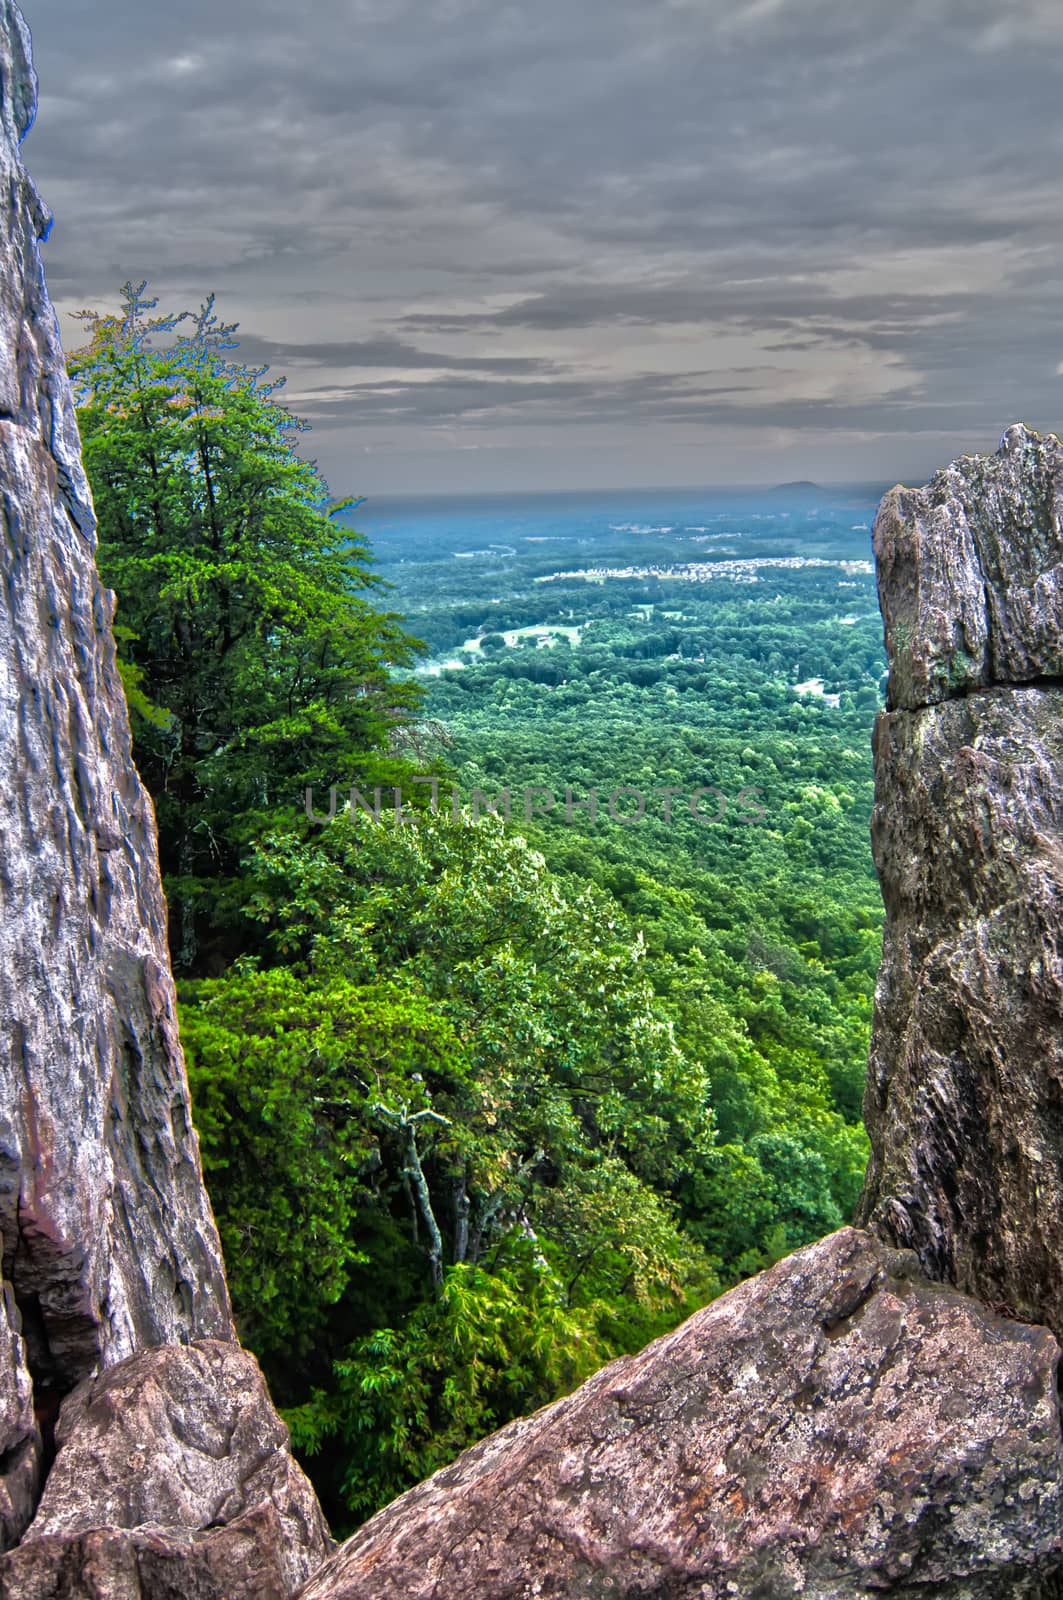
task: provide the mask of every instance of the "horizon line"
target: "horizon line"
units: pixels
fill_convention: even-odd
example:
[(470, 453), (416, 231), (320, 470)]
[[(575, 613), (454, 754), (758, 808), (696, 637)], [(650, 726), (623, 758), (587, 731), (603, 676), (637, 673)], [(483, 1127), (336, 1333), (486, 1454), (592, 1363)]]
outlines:
[(893, 486), (893, 480), (864, 479), (824, 482), (809, 480), (769, 483), (648, 484), (547, 489), (539, 488), (480, 489), (432, 491), (420, 490), (394, 490), (372, 491), (359, 497), (359, 505), (351, 511), (360, 511), (374, 501), (393, 500), (443, 501), (469, 499), (507, 499), (517, 497), (596, 496), (647, 493), (727, 493), (750, 494), (778, 493), (792, 487), (820, 490), (826, 493), (855, 491), (885, 493)]

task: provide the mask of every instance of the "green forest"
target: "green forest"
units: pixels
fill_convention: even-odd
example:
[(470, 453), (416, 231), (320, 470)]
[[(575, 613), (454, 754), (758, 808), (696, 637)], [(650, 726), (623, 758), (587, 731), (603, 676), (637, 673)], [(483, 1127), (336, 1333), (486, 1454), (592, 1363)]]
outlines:
[[(865, 528), (869, 496), (842, 505), (806, 561), (792, 558), (770, 519), (740, 547), (722, 537), (619, 527), (590, 555), (537, 538), (472, 560), (427, 545), (403, 557), (358, 533), (359, 506), (331, 497), (269, 372), (239, 364), (234, 330), (213, 309), (163, 315), (142, 285), (126, 285), (118, 314), (83, 313), (87, 342), (70, 360), (86, 463), (99, 519), (99, 573), (117, 595), (116, 633), (139, 770), (154, 799), (194, 1110), (241, 1336), (258, 1357), (335, 1528), (341, 1533), (489, 1431), (563, 1393), (612, 1356), (637, 1349), (728, 1286), (849, 1219), (867, 1158), (860, 1112), (882, 913), (867, 839), (873, 787), (869, 738), (885, 665)], [(691, 567), (711, 557), (734, 571), (706, 582)]]

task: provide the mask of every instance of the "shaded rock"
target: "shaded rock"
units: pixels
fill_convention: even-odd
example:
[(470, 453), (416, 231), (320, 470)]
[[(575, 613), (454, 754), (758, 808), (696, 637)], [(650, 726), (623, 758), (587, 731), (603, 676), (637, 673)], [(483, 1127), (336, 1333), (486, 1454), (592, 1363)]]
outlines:
[(884, 498), (876, 519), (873, 538), (889, 665), (887, 707), (915, 709), (979, 688), (1063, 676), (1063, 447), (1053, 435), (1043, 438), (1020, 424), (1007, 429), (995, 456), (962, 456), (921, 489), (895, 488)]
[[(871, 836), (887, 914), (864, 1111), (873, 1149), (859, 1216), (888, 1241), (915, 1250), (928, 1273), (1063, 1332), (1063, 862), (1063, 690), (1055, 681), (1063, 650), (1059, 510), (1063, 447), (1013, 427), (994, 458), (963, 457), (922, 491), (896, 490), (883, 503), (874, 533), (890, 656), (893, 709), (878, 718), (874, 735), (876, 786)], [(949, 604), (954, 619), (982, 618), (961, 630), (967, 645), (981, 636), (982, 652), (948, 654)]]
[(811, 1600), (870, 1594), (962, 1600), (1048, 1595), (1063, 1581), (1063, 1451), (1056, 1390), (1057, 1345), (1050, 1332), (1003, 1318), (977, 1303), (922, 1278), (911, 1253), (890, 1251), (862, 1232), (846, 1228), (733, 1290), (637, 1356), (614, 1362), (570, 1396), (495, 1435), (373, 1517), (300, 1592), (300, 1600), (526, 1600), (534, 1596), (682, 1600), (799, 1595)]
[(290, 1589), (283, 1574), (282, 1534), (273, 1510), (263, 1505), (228, 1526), (202, 1534), (180, 1529), (122, 1531), (109, 1528), (94, 1529), (72, 1536), (49, 1535), (24, 1546), (0, 1568), (0, 1597), (4, 1600), (288, 1600)]
[(42, 1460), (42, 1440), (34, 1406), (33, 1391), (26, 1364), (25, 1346), (20, 1333), (20, 1319), (10, 1286), (4, 1285), (0, 1295), (0, 1550), (15, 1542), (32, 1517), (39, 1483)]
[[(219, 1600), (258, 1600), (262, 1595), (286, 1599), (333, 1548), (311, 1487), (289, 1453), (287, 1431), (274, 1411), (259, 1368), (251, 1356), (230, 1343), (206, 1340), (145, 1351), (83, 1383), (64, 1401), (56, 1433), (58, 1451), (36, 1516), (18, 1549), (0, 1560), (0, 1598), (60, 1595), (103, 1597), (217, 1596)], [(74, 1587), (70, 1575), (79, 1571), (93, 1575)]]
[(99, 1364), (120, 1360), (145, 1345), (233, 1335), (219, 1246), (202, 1179), (177, 1028), (152, 807), (132, 764), (128, 718), (111, 636), (113, 598), (99, 585), (94, 566), (95, 526), (54, 310), (47, 297), (38, 246), (50, 220), (22, 166), (19, 145), (35, 111), (36, 91), (25, 24), (11, 0), (0, 0), (0, 501), (0, 1227), (3, 1272), (19, 1305), (26, 1362), (38, 1392), (62, 1393)]

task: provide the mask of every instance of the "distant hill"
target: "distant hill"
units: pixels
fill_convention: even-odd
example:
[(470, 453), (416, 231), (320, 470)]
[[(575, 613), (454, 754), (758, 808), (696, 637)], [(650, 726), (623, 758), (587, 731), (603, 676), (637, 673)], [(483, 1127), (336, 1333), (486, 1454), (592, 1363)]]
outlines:
[(800, 480), (773, 485), (768, 492), (773, 495), (795, 495), (822, 494), (827, 492), (822, 486), (810, 480)]

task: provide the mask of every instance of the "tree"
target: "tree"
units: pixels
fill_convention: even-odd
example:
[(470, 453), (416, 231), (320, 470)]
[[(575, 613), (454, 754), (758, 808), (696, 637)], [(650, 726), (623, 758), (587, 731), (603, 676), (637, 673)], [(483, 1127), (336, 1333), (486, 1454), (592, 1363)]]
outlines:
[(565, 891), (538, 855), (493, 816), (352, 816), (344, 810), (314, 836), (277, 827), (248, 859), (248, 910), (269, 932), (261, 961), (183, 988), (182, 1025), (206, 1172), (226, 1251), (239, 1324), (284, 1403), (334, 1516), (366, 1512), (496, 1424), (544, 1401), (606, 1356), (637, 1348), (715, 1288), (710, 1261), (678, 1224), (671, 1192), (701, 1168), (713, 1134), (704, 1073), (681, 1052), (641, 970), (643, 948), (595, 890)]
[[(375, 1295), (375, 1315), (387, 1318), (415, 1303), (422, 1294), (419, 1227), (406, 1231), (407, 1205), (391, 1216), (393, 1198), (401, 1192), (416, 1206), (406, 1173), (420, 1168), (417, 1133), (423, 1123), (446, 1130), (453, 1118), (434, 1110), (433, 1098), (455, 1113), (468, 1069), (460, 1046), (446, 1020), (422, 996), (386, 984), (357, 986), (336, 976), (326, 983), (308, 982), (284, 968), (263, 972), (245, 958), (221, 979), (183, 985), (182, 1028), (204, 1165), (219, 1223), (233, 1299), (243, 1335), (265, 1362), (275, 1364), (281, 1394), (291, 1397), (294, 1371), (328, 1372), (327, 1336), (334, 1308), (365, 1268), (376, 1274), (386, 1259), (405, 1289)], [(420, 1224), (436, 1228), (427, 1194)]]
[(298, 807), (307, 784), (393, 782), (403, 763), (388, 753), (390, 737), (418, 703), (414, 686), (393, 676), (419, 649), (394, 614), (375, 609), (367, 597), (378, 587), (364, 542), (336, 520), (356, 502), (330, 502), (325, 480), (294, 448), (304, 425), (275, 399), (283, 380), (264, 382), (265, 370), (229, 362), (235, 327), (218, 321), (211, 296), (197, 313), (152, 316), (157, 301), (127, 282), (118, 316), (83, 311), (91, 341), (69, 359), (86, 462), (99, 519), (101, 576), (117, 593), (138, 764), (156, 803), (163, 871), (180, 923), (172, 942), (179, 967), (203, 966), (197, 907), (208, 902), (215, 924), (223, 917), (224, 885), (236, 868), (239, 849), (268, 809)]

